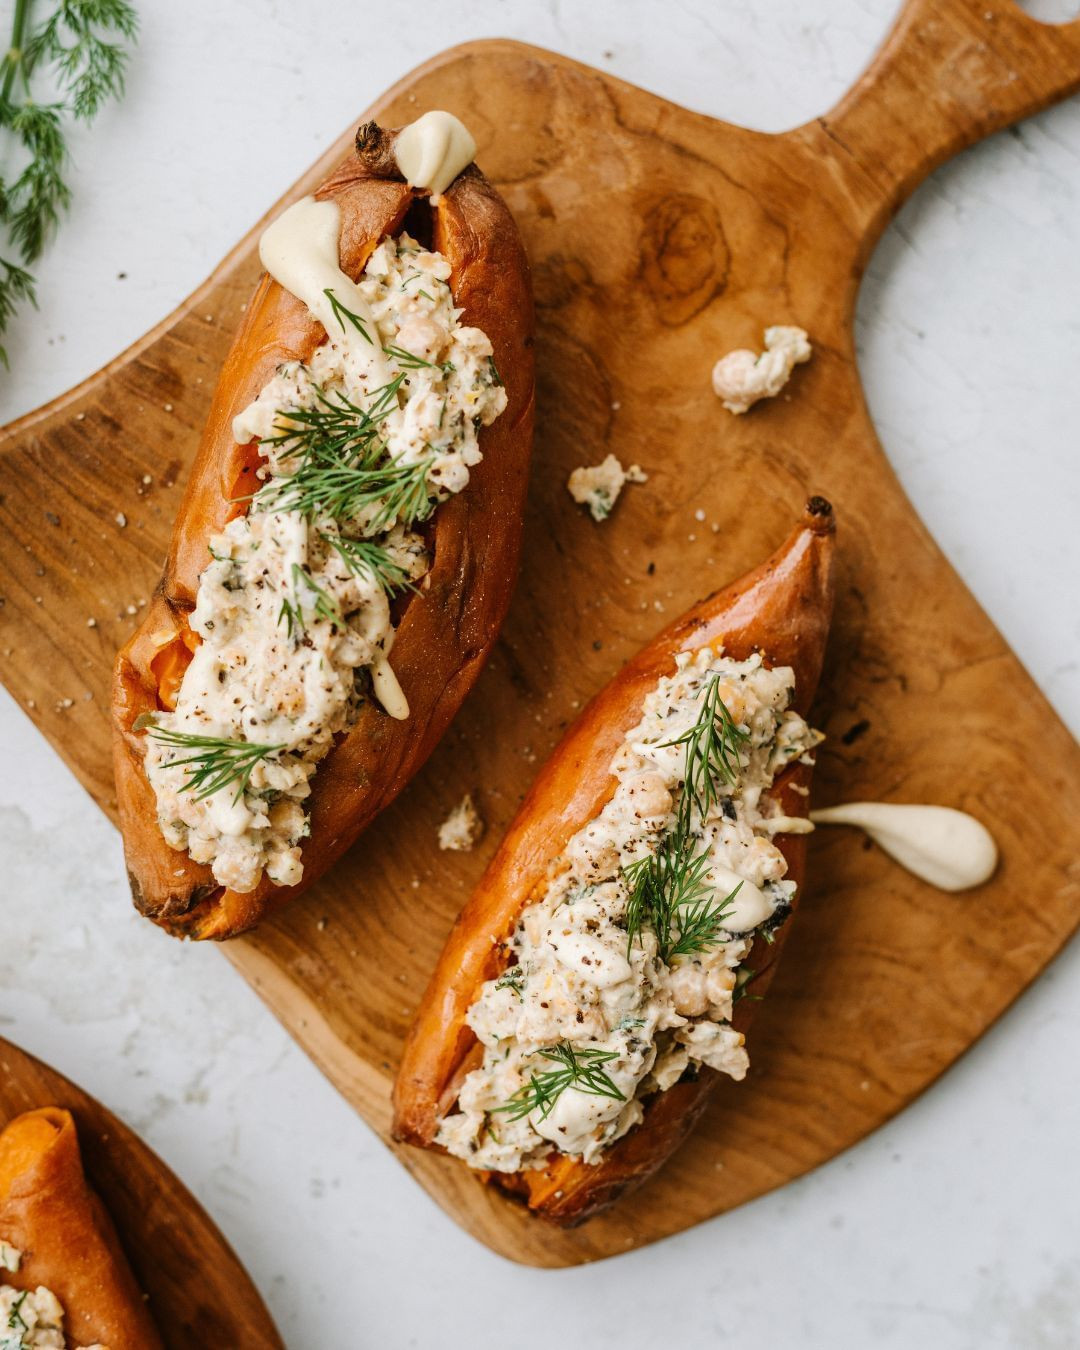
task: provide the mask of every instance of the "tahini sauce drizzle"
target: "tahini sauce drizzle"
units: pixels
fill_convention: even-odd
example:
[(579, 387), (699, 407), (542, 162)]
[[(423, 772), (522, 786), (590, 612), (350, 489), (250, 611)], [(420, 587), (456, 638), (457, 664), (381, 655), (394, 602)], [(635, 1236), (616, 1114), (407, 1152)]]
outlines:
[(855, 826), (864, 830), (874, 842), (903, 867), (930, 884), (945, 891), (954, 892), (980, 886), (994, 873), (998, 859), (997, 846), (990, 832), (974, 817), (955, 809), (936, 805), (854, 802), (810, 812), (812, 823), (822, 825), (835, 824)]
[[(383, 384), (391, 379), (390, 368), (380, 346), (372, 339), (378, 332), (370, 306), (359, 288), (339, 266), (340, 208), (336, 202), (306, 196), (287, 209), (262, 234), (259, 246), (260, 259), (267, 272), (285, 289), (302, 301), (330, 335), (341, 339), (349, 355)], [(369, 339), (353, 324), (336, 313), (328, 292), (362, 322)]]
[(399, 169), (411, 188), (429, 189), (433, 203), (437, 203), (442, 194), (453, 181), (474, 159), (477, 145), (470, 132), (458, 118), (445, 111), (431, 110), (400, 131), (394, 146), (394, 156)]

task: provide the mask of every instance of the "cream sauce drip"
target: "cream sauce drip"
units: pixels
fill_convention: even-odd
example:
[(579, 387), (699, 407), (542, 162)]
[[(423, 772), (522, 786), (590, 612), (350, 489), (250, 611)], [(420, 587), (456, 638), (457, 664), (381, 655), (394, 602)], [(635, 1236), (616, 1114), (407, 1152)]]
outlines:
[(410, 186), (430, 190), (432, 202), (437, 202), (452, 182), (475, 159), (476, 143), (470, 132), (458, 118), (445, 111), (431, 110), (399, 132), (394, 149), (396, 164)]
[(880, 848), (907, 870), (939, 889), (954, 892), (979, 886), (989, 879), (998, 864), (998, 850), (993, 837), (983, 824), (968, 814), (955, 809), (936, 805), (854, 802), (811, 812), (812, 823), (848, 825), (863, 829)]
[[(340, 208), (335, 201), (319, 201), (309, 195), (285, 210), (262, 234), (259, 246), (260, 259), (267, 272), (284, 288), (301, 301), (328, 332), (346, 348), (350, 360), (362, 366), (378, 385), (391, 379), (390, 367), (380, 345), (362, 334), (376, 335), (375, 317), (364, 293), (339, 267)], [(363, 323), (363, 331), (343, 316), (331, 301), (331, 295)]]

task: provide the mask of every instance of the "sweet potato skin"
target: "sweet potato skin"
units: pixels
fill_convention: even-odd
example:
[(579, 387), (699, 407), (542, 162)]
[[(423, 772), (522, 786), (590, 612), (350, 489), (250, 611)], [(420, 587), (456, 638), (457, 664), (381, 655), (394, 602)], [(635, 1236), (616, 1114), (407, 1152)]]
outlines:
[[(410, 703), (411, 717), (400, 723), (369, 702), (355, 725), (317, 768), (310, 803), (311, 833), (303, 848), (304, 880), (296, 887), (278, 887), (264, 878), (255, 891), (242, 895), (219, 886), (208, 867), (167, 846), (157, 825), (155, 797), (144, 770), (145, 734), (132, 730), (138, 715), (160, 708), (161, 666), (174, 665), (186, 638), (209, 539), (237, 512), (236, 500), (256, 487), (257, 447), (236, 445), (231, 430), (233, 417), (251, 402), (284, 360), (308, 360), (325, 335), (301, 302), (264, 274), (225, 364), (177, 520), (165, 569), (142, 625), (117, 657), (113, 692), (114, 760), (119, 810), (133, 898), (138, 910), (176, 936), (225, 939), (245, 931), (323, 874), (383, 808), (389, 804), (431, 753), (476, 678), (499, 632), (516, 578), (533, 425), (533, 311), (528, 266), (515, 224), (502, 200), (474, 165), (457, 178), (432, 211), (433, 243), (452, 263), (451, 287), (465, 323), (486, 331), (509, 399), (504, 413), (479, 435), (484, 460), (471, 471), (469, 487), (438, 507), (431, 535), (433, 567), (400, 615), (391, 663)], [(367, 123), (357, 135), (357, 150), (314, 195), (336, 200), (342, 211), (341, 267), (357, 277), (380, 239), (401, 229), (410, 208), (421, 196), (400, 180), (391, 153), (394, 134)]]
[(85, 1180), (73, 1116), (62, 1108), (46, 1107), (17, 1116), (0, 1134), (0, 1236), (24, 1253), (19, 1272), (5, 1275), (5, 1282), (21, 1289), (48, 1287), (64, 1305), (67, 1340), (70, 1345), (101, 1343), (113, 1350), (161, 1350), (161, 1343), (103, 1204)]
[[(703, 600), (640, 652), (588, 705), (541, 771), (478, 886), (452, 930), (410, 1032), (394, 1089), (394, 1134), (398, 1140), (433, 1149), (440, 1118), (448, 1111), (480, 1047), (464, 1019), (482, 984), (497, 975), (505, 962), (503, 943), (571, 836), (601, 810), (616, 786), (607, 768), (628, 730), (637, 723), (644, 698), (663, 674), (670, 673), (676, 653), (719, 641), (736, 660), (761, 650), (769, 666), (791, 665), (795, 673), (794, 707), (805, 715), (820, 677), (833, 602), (832, 567), (834, 524), (830, 504), (813, 497), (800, 524), (776, 554), (744, 578)], [(643, 1122), (611, 1147), (594, 1167), (553, 1153), (549, 1167), (510, 1175), (486, 1174), (489, 1181), (524, 1196), (531, 1210), (565, 1227), (580, 1223), (650, 1176), (675, 1150), (700, 1116), (719, 1075), (707, 1069), (648, 1100)], [(797, 764), (776, 780), (770, 793), (792, 817), (807, 815), (811, 768)], [(759, 937), (746, 961), (756, 975), (755, 993), (768, 988), (791, 918), (777, 930), (772, 946)], [(796, 907), (803, 890), (806, 835), (776, 836), (797, 886)], [(735, 1026), (745, 1031), (757, 1002), (744, 1000), (736, 1009)]]

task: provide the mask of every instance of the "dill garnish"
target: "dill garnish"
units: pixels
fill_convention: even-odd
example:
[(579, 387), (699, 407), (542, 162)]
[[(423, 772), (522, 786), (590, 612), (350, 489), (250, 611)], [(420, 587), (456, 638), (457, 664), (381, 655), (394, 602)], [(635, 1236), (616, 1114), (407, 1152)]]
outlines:
[(696, 807), (703, 820), (717, 799), (720, 785), (736, 786), (740, 766), (739, 751), (741, 745), (749, 739), (749, 734), (736, 724), (719, 695), (720, 674), (711, 675), (707, 685), (697, 721), (677, 738), (660, 744), (664, 747), (686, 745), (683, 793), (680, 804), (680, 817), (685, 816), (688, 824), (691, 808)]
[(337, 552), (349, 570), (356, 576), (368, 576), (388, 594), (404, 589), (415, 590), (408, 578), (406, 570), (393, 558), (388, 549), (371, 540), (324, 534), (323, 540)]
[(302, 587), (307, 594), (308, 602), (316, 617), (328, 620), (340, 627), (345, 627), (345, 621), (337, 602), (314, 579), (302, 565), (293, 562), (291, 570), (293, 598), (287, 596), (283, 599), (278, 618), (278, 624), (285, 620), (289, 637), (293, 637), (295, 632), (304, 630)]
[(738, 780), (740, 746), (750, 735), (736, 724), (719, 695), (720, 674), (713, 674), (707, 684), (697, 722), (678, 737), (660, 744), (664, 746), (685, 746), (683, 784), (674, 828), (662, 837), (657, 850), (622, 870), (629, 895), (626, 912), (627, 955), (646, 924), (654, 931), (662, 960), (667, 964), (674, 956), (696, 954), (717, 944), (742, 882), (723, 898), (714, 901), (715, 890), (706, 880), (711, 861), (707, 848), (696, 853), (692, 818), (695, 808), (702, 821), (718, 798), (721, 783), (734, 788)]
[(233, 801), (238, 802), (242, 797), (258, 764), (287, 747), (283, 744), (268, 745), (192, 734), (152, 725), (148, 729), (148, 734), (167, 746), (194, 751), (189, 757), (169, 761), (169, 767), (187, 767), (185, 790), (194, 792), (197, 801), (215, 794), (235, 782), (237, 786)]
[[(113, 35), (132, 41), (138, 32), (135, 11), (125, 0), (61, 0), (41, 26), (30, 28), (33, 0), (15, 0), (10, 39), (0, 66), (0, 125), (18, 145), (24, 164), (11, 182), (6, 169), (0, 180), (0, 222), (6, 229), (7, 243), (19, 258), (0, 257), (0, 334), (21, 300), (36, 304), (34, 279), (27, 268), (39, 259), (72, 195), (64, 176), (68, 157), (64, 126), (68, 119), (90, 123), (108, 100), (122, 96), (128, 53), (120, 43), (108, 40)], [(51, 68), (60, 98), (52, 102), (40, 102), (34, 95), (33, 77), (46, 66)], [(8, 365), (7, 353), (0, 346), (0, 361)]]
[(308, 459), (291, 476), (273, 479), (255, 495), (254, 503), (257, 510), (298, 511), (311, 519), (323, 514), (338, 520), (350, 517), (367, 508), (376, 507), (374, 516), (364, 523), (368, 531), (375, 534), (388, 529), (398, 520), (408, 524), (428, 518), (436, 503), (429, 497), (427, 474), (436, 457), (431, 455), (413, 463), (402, 463), (397, 460), (373, 464), (368, 460), (357, 464), (320, 462), (316, 459)]
[(356, 329), (369, 344), (374, 345), (373, 341), (361, 317), (350, 310), (339, 300), (332, 288), (325, 288), (324, 293), (329, 301), (334, 315), (341, 327), (343, 333), (347, 331), (346, 322)]
[(625, 868), (623, 874), (629, 893), (625, 919), (628, 957), (635, 939), (646, 925), (655, 933), (661, 958), (667, 964), (675, 955), (687, 955), (706, 950), (717, 943), (723, 927), (723, 920), (730, 915), (732, 902), (742, 883), (723, 898), (713, 903), (715, 892), (706, 879), (710, 866), (710, 856), (707, 850), (694, 853), (694, 839), (677, 825), (675, 830), (663, 838), (657, 851)]
[(540, 1073), (532, 1073), (529, 1080), (505, 1103), (494, 1110), (508, 1115), (509, 1120), (520, 1120), (538, 1108), (543, 1119), (548, 1117), (562, 1093), (571, 1086), (588, 1095), (603, 1096), (618, 1100), (627, 1099), (600, 1065), (618, 1059), (618, 1053), (596, 1049), (574, 1049), (569, 1042), (564, 1041), (538, 1051), (541, 1056), (558, 1064), (558, 1068)]
[(451, 373), (454, 369), (452, 362), (438, 363), (429, 361), (397, 345), (392, 344), (383, 346), (384, 353), (393, 358), (402, 369), (416, 369), (425, 368), (441, 370), (445, 374)]
[(372, 404), (366, 410), (340, 393), (330, 396), (321, 387), (315, 386), (317, 406), (307, 409), (284, 409), (278, 413), (280, 432), (264, 439), (259, 444), (279, 446), (281, 458), (338, 462), (349, 462), (357, 458), (381, 455), (386, 450), (380, 438), (380, 427), (387, 415), (397, 407), (397, 393), (404, 379), (402, 374), (372, 392)]
[(525, 972), (521, 966), (518, 964), (508, 969), (495, 983), (495, 989), (509, 988), (521, 999), (523, 995)]

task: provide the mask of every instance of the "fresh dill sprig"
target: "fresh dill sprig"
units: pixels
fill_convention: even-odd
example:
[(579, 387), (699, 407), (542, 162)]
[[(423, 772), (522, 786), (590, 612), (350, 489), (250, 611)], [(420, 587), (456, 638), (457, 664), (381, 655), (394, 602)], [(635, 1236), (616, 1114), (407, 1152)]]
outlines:
[(618, 1059), (617, 1052), (586, 1048), (577, 1050), (566, 1040), (538, 1051), (541, 1056), (558, 1064), (558, 1068), (537, 1074), (533, 1071), (529, 1080), (505, 1103), (493, 1110), (506, 1114), (511, 1121), (516, 1121), (539, 1109), (542, 1118), (548, 1118), (562, 1092), (571, 1086), (588, 1095), (603, 1096), (618, 1100), (626, 1100), (625, 1096), (600, 1065)]
[(523, 989), (525, 977), (525, 972), (519, 963), (508, 969), (496, 982), (495, 989), (510, 988), (519, 998), (523, 998)]
[(169, 767), (187, 767), (185, 790), (194, 792), (196, 801), (206, 798), (233, 784), (237, 784), (233, 802), (239, 802), (248, 786), (252, 775), (259, 763), (286, 749), (284, 744), (261, 744), (186, 733), (150, 724), (148, 734), (167, 746), (194, 751), (189, 757), (169, 760)]
[(446, 373), (452, 372), (455, 368), (451, 362), (440, 363), (429, 361), (395, 344), (389, 344), (382, 347), (383, 352), (394, 359), (401, 369), (419, 369), (423, 368), (438, 369)]
[(317, 618), (325, 619), (340, 627), (345, 627), (345, 621), (338, 604), (301, 564), (293, 563), (291, 570), (292, 597), (284, 597), (278, 617), (278, 624), (285, 620), (289, 637), (293, 637), (295, 631), (303, 631), (305, 626), (303, 616), (304, 600), (301, 596), (301, 587), (306, 593), (309, 605)]
[(317, 406), (307, 409), (283, 409), (278, 414), (280, 429), (276, 435), (262, 439), (261, 445), (279, 446), (281, 458), (347, 463), (380, 456), (386, 451), (380, 436), (381, 423), (397, 405), (397, 393), (404, 379), (402, 374), (373, 391), (371, 405), (366, 410), (339, 392), (329, 396), (321, 387), (315, 386)]
[(764, 995), (746, 993), (750, 984), (757, 978), (761, 971), (752, 969), (744, 964), (739, 967), (736, 976), (735, 986), (732, 992), (732, 999), (733, 1005), (745, 1000), (754, 1001), (760, 1001)]
[(374, 516), (364, 523), (373, 534), (389, 529), (398, 519), (407, 524), (426, 519), (434, 509), (435, 502), (429, 495), (427, 476), (435, 457), (431, 455), (409, 464), (394, 460), (374, 465), (362, 462), (356, 465), (306, 460), (290, 477), (274, 479), (255, 495), (254, 502), (258, 510), (297, 511), (312, 519), (324, 514), (336, 520), (352, 517), (367, 507), (376, 507)]
[[(68, 157), (65, 129), (69, 119), (90, 123), (108, 100), (122, 96), (128, 54), (123, 44), (110, 38), (134, 41), (137, 30), (136, 12), (126, 0), (58, 0), (50, 16), (35, 29), (30, 22), (35, 0), (15, 0), (10, 40), (0, 66), (0, 126), (18, 146), (24, 164), (13, 180), (0, 176), (0, 224), (5, 228), (8, 246), (18, 257), (0, 256), (0, 334), (22, 300), (36, 305), (34, 279), (26, 268), (41, 256), (72, 196), (65, 175)], [(34, 76), (49, 66), (58, 98), (46, 102), (35, 96)], [(8, 365), (7, 353), (0, 346), (0, 361)]]
[(335, 535), (323, 534), (324, 541), (337, 552), (348, 569), (356, 576), (370, 578), (388, 594), (404, 589), (415, 590), (408, 578), (407, 572), (393, 557), (387, 548), (369, 539), (356, 539)]
[(735, 723), (719, 694), (720, 674), (713, 674), (707, 685), (698, 719), (688, 730), (661, 746), (685, 746), (683, 784), (674, 827), (662, 837), (657, 850), (622, 870), (629, 895), (625, 917), (628, 956), (645, 925), (656, 934), (659, 954), (666, 964), (674, 957), (705, 951), (717, 944), (742, 882), (720, 900), (706, 879), (711, 864), (708, 849), (697, 851), (692, 827), (694, 807), (703, 821), (718, 797), (721, 783), (734, 787), (738, 780), (740, 746), (750, 735)]
[(627, 934), (627, 957), (645, 925), (650, 927), (656, 935), (660, 957), (667, 964), (675, 956), (703, 951), (716, 944), (741, 883), (725, 897), (714, 901), (715, 892), (706, 879), (710, 866), (709, 850), (694, 851), (694, 838), (677, 826), (674, 831), (664, 836), (656, 853), (648, 855), (627, 867), (623, 874), (629, 893), (625, 919)]
[(707, 685), (697, 721), (677, 738), (660, 744), (664, 747), (684, 745), (686, 749), (683, 793), (680, 804), (680, 817), (688, 830), (691, 807), (696, 806), (703, 820), (718, 797), (720, 785), (736, 786), (740, 766), (739, 751), (742, 744), (749, 740), (749, 734), (736, 723), (719, 694), (721, 677), (718, 673), (712, 675)]
[(347, 331), (346, 322), (355, 328), (370, 345), (374, 345), (373, 341), (362, 318), (344, 305), (338, 298), (332, 288), (325, 288), (324, 293), (329, 301), (334, 315), (341, 327), (343, 333)]

